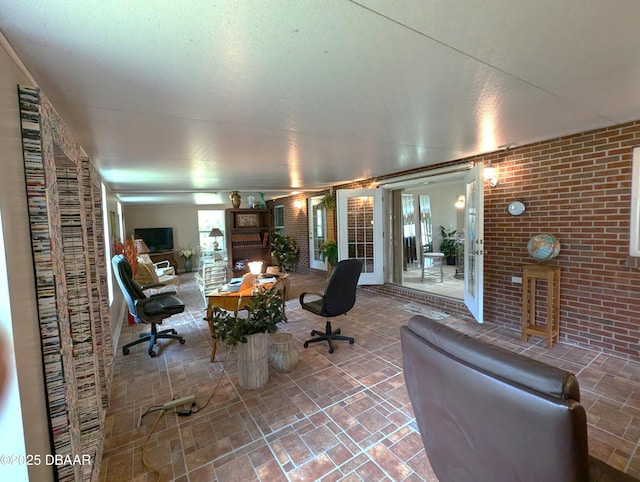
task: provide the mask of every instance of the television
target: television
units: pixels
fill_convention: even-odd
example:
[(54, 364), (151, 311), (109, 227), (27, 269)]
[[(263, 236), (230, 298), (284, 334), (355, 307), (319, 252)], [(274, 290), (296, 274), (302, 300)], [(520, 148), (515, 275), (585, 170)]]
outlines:
[(174, 247), (173, 238), (173, 228), (169, 227), (163, 228), (134, 228), (134, 237), (143, 239), (145, 243), (148, 247), (151, 253), (163, 252), (168, 251), (173, 251)]

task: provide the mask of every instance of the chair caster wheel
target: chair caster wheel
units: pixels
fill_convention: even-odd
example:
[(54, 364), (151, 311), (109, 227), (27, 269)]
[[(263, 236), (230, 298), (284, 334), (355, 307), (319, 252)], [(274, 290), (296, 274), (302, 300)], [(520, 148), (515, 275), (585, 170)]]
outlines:
[(123, 348), (123, 355), (128, 355), (129, 353), (129, 349), (125, 348)]
[(185, 344), (185, 339), (180, 339), (179, 342), (181, 344)]
[(335, 329), (335, 334), (340, 335), (341, 333), (341, 329), (337, 329), (336, 331)]
[(306, 342), (305, 341), (303, 345), (305, 349), (306, 348), (307, 348), (309, 344)]
[(148, 353), (150, 357), (154, 357), (156, 356), (156, 352), (154, 350), (150, 349), (148, 352)]
[(315, 336), (316, 333), (314, 329), (312, 332), (311, 330), (310, 336)]
[(349, 344), (352, 344), (350, 345), (354, 344), (354, 340), (349, 340)]
[(328, 353), (330, 354), (334, 353), (334, 349), (333, 348), (329, 348)]

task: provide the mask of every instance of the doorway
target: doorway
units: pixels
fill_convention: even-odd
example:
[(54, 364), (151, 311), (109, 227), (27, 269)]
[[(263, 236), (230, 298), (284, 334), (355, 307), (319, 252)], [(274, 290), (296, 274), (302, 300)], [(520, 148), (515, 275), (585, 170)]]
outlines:
[[(388, 247), (393, 268), (389, 270), (391, 278), (389, 281), (404, 287), (461, 300), (464, 300), (464, 227), (465, 223), (464, 206), (460, 201), (465, 197), (465, 181), (464, 172), (451, 175), (433, 177), (416, 180), (391, 190), (391, 223), (390, 230), (393, 234), (390, 238)], [(453, 260), (436, 256), (445, 249), (445, 241), (454, 246)]]

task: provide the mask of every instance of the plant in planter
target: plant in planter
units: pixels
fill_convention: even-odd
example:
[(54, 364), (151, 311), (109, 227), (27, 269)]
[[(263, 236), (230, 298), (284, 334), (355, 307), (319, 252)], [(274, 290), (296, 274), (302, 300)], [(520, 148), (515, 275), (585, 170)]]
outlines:
[(240, 317), (238, 310), (228, 311), (216, 306), (213, 310), (212, 315), (208, 320), (212, 334), (217, 341), (222, 341), (232, 345), (237, 345), (239, 383), (242, 388), (249, 389), (261, 388), (268, 381), (268, 335), (276, 330), (278, 323), (287, 321), (284, 309), (285, 301), (278, 290), (272, 289), (264, 289), (252, 296), (247, 305), (247, 317)]
[(292, 270), (295, 265), (299, 251), (299, 248), (295, 240), (289, 236), (281, 235), (274, 231), (271, 237), (271, 254), (275, 259), (281, 271), (286, 273), (287, 269)]
[(457, 250), (457, 245), (456, 234), (457, 230), (453, 229), (447, 229), (441, 225), (440, 227), (440, 231), (442, 238), (440, 246), (440, 250), (445, 256), (448, 265), (455, 265), (455, 258)]
[(251, 297), (247, 304), (247, 317), (241, 317), (238, 311), (228, 311), (218, 307), (213, 308), (212, 319), (208, 320), (212, 325), (212, 333), (215, 333), (215, 339), (233, 345), (247, 342), (247, 336), (259, 333), (274, 333), (279, 322), (288, 322), (284, 310), (284, 299), (274, 288), (262, 290)]
[(328, 264), (328, 276), (330, 276), (332, 272), (333, 268), (338, 262), (338, 248), (336, 240), (329, 240), (322, 244), (319, 248), (319, 254), (320, 258)]
[(326, 194), (319, 203), (318, 206), (323, 208), (327, 210), (335, 210), (336, 206), (336, 196), (333, 194)]

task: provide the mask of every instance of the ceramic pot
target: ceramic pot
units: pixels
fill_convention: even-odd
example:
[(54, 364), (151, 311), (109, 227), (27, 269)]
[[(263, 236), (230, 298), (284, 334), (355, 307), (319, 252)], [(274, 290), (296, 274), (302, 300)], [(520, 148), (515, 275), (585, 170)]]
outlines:
[(288, 333), (277, 333), (272, 335), (272, 338), (268, 356), (269, 364), (275, 371), (284, 373), (292, 371), (299, 361), (299, 353), (294, 344), (293, 334)]
[(268, 333), (258, 333), (247, 336), (247, 343), (237, 343), (237, 358), (239, 382), (240, 387), (244, 389), (257, 389), (262, 387), (267, 383), (269, 375), (268, 350)]
[(190, 273), (192, 270), (192, 258), (185, 258), (184, 266), (185, 270), (186, 273)]
[(229, 197), (232, 204), (233, 208), (239, 208), (241, 203), (241, 197), (238, 191), (232, 191)]

